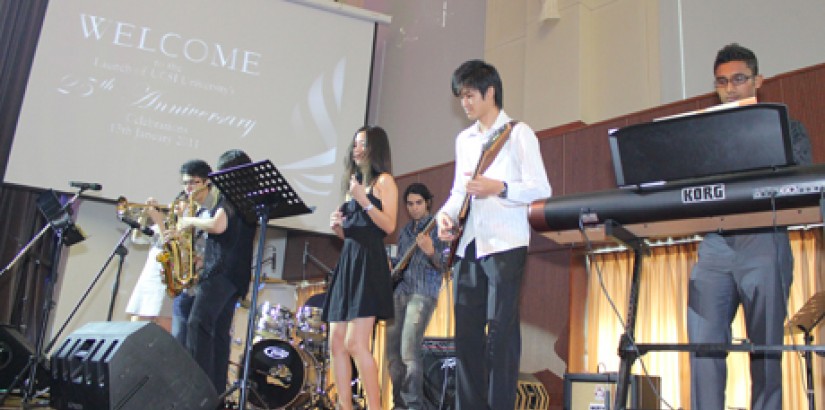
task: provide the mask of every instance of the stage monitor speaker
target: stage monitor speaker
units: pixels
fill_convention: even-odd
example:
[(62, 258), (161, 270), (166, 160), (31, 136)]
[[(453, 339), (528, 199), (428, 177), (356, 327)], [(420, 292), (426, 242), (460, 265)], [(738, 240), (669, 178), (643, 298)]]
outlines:
[(451, 410), (455, 408), (455, 346), (452, 338), (425, 338), (422, 344), (422, 349), (424, 378), (423, 382), (424, 398), (424, 405), (426, 410)]
[(51, 357), (51, 373), (52, 383), (51, 394), (52, 406), (58, 409), (133, 410), (164, 409), (216, 409), (218, 402), (217, 394), (210, 380), (188, 353), (169, 333), (153, 323), (147, 322), (93, 322), (85, 325), (67, 337)]
[[(34, 353), (34, 348), (24, 336), (14, 327), (7, 325), (0, 325), (0, 390), (8, 390), (13, 382), (26, 366)], [(41, 388), (45, 388), (48, 384), (48, 370), (41, 363), (36, 373), (37, 384), (34, 387)], [(18, 389), (24, 388), (27, 385), (19, 381), (14, 388)], [(22, 376), (24, 381), (29, 377), (28, 368), (27, 373)]]
[[(564, 375), (564, 410), (576, 410), (581, 409), (598, 410), (610, 408), (615, 400), (616, 388), (618, 377), (617, 373), (569, 373)], [(628, 409), (639, 410), (660, 410), (660, 401), (657, 393), (660, 389), (661, 382), (659, 376), (651, 376), (649, 379), (639, 375), (631, 375), (628, 398), (626, 405)]]

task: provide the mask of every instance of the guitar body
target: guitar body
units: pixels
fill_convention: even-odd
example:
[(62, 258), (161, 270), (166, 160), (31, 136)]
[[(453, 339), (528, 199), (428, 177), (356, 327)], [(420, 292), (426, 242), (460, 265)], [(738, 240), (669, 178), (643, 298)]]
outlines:
[(448, 257), (446, 263), (446, 273), (450, 276), (455, 262), (456, 252), (463, 234), (466, 222), (467, 216), (469, 213), (469, 196), (465, 198), (466, 205), (462, 206), (462, 210), (466, 207), (468, 210), (462, 219), (460, 216), (458, 223), (455, 228), (455, 237), (451, 242), (449, 246), (449, 252)]

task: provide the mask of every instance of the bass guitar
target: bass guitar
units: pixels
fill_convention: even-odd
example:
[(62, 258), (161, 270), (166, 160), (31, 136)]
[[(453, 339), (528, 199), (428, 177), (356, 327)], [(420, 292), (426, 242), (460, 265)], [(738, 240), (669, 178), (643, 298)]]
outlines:
[[(391, 273), (392, 285), (393, 291), (404, 278), (404, 273), (411, 259), (418, 247), (416, 243), (413, 243), (406, 251), (402, 257), (393, 269)], [(419, 234), (429, 235), (436, 225), (436, 218), (432, 217)]]
[[(507, 123), (495, 130), (487, 142), (483, 145), (481, 154), (477, 165), (473, 174), (470, 179), (473, 179), (484, 173), (494, 160), (509, 137), (510, 132), (517, 122), (515, 120)], [(449, 246), (449, 252), (445, 268), (445, 276), (451, 276), (452, 270), (457, 249), (462, 236), (469, 213), (472, 195), (466, 194), (458, 214), (458, 219), (455, 228), (455, 235)]]

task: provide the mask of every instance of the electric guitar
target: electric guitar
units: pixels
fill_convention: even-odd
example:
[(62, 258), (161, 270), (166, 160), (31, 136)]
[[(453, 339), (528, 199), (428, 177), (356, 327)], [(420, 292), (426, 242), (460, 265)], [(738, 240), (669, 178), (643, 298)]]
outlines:
[[(393, 269), (391, 273), (392, 285), (393, 291), (404, 278), (404, 272), (408, 265), (413, 255), (418, 248), (418, 244), (414, 242), (406, 251), (402, 257)], [(436, 225), (436, 218), (432, 217), (419, 234), (429, 235), (432, 230)]]
[[(507, 123), (495, 130), (489, 140), (484, 144), (480, 158), (473, 174), (470, 179), (473, 179), (484, 173), (494, 160), (507, 140), (512, 129), (517, 122), (514, 120)], [(445, 269), (445, 276), (451, 276), (454, 261), (457, 249), (462, 236), (469, 213), (472, 195), (466, 194), (458, 214), (458, 219), (455, 228), (455, 235), (449, 246), (449, 252)]]

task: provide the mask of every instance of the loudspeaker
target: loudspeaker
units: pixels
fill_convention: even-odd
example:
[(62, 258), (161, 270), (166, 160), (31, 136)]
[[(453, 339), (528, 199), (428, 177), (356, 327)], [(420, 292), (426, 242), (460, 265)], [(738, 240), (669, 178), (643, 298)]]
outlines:
[[(0, 390), (8, 390), (14, 380), (26, 366), (34, 352), (34, 348), (24, 336), (16, 329), (7, 325), (2, 325), (0, 328)], [(36, 388), (42, 388), (48, 386), (48, 371), (41, 363), (36, 372)], [(15, 389), (23, 389), (26, 385), (22, 381), (18, 381)], [(23, 380), (29, 376), (29, 368)]]
[[(615, 397), (618, 378), (618, 373), (570, 373), (564, 375), (564, 410), (593, 409), (605, 409), (612, 406), (615, 401)], [(638, 410), (660, 410), (660, 402), (656, 392), (660, 390), (660, 378), (656, 376), (647, 377), (631, 374), (627, 404), (627, 408)], [(651, 382), (655, 390), (651, 388)]]
[(153, 323), (147, 322), (93, 322), (85, 325), (67, 337), (51, 357), (51, 394), (52, 406), (58, 409), (134, 410), (161, 409), (216, 409), (218, 401), (217, 394), (210, 380), (188, 353), (169, 333)]
[(423, 385), (425, 410), (451, 410), (455, 408), (455, 346), (452, 338), (425, 338), (422, 344), (422, 359), (424, 375)]

